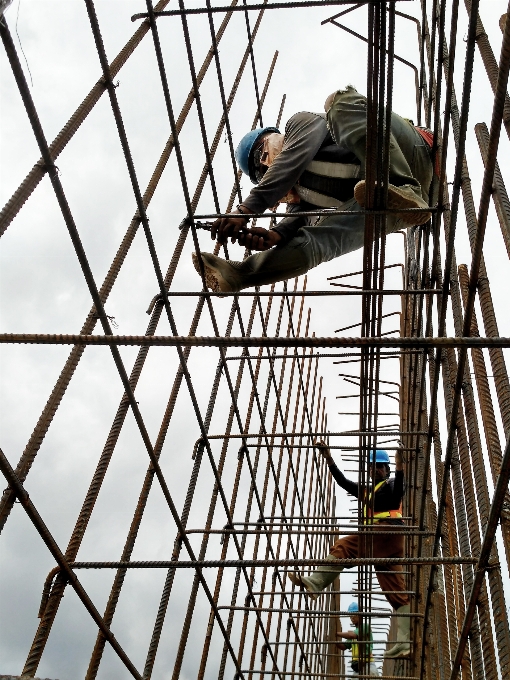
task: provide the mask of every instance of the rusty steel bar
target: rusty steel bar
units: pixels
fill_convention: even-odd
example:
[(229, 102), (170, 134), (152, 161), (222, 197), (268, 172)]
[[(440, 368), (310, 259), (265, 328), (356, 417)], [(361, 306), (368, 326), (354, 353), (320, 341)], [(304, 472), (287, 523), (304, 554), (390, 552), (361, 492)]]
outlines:
[[(335, 674), (315, 672), (312, 673), (306, 672), (307, 673), (294, 671), (283, 672), (282, 675), (290, 675), (298, 677), (321, 677), (352, 678), (353, 674), (343, 674), (333, 673)], [(383, 680), (421, 680), (418, 676), (396, 675), (389, 675), (386, 674), (378, 676)], [(256, 675), (263, 674), (274, 674), (274, 671), (268, 671), (257, 669), (251, 670), (244, 670), (245, 673), (252, 673)], [(359, 673), (355, 677), (365, 680), (375, 677), (372, 675), (367, 675)]]
[[(290, 2), (271, 3), (267, 5), (255, 4), (245, 5), (237, 7), (237, 11), (253, 10), (260, 9), (283, 9), (290, 8), (294, 9), (299, 8), (327, 6), (349, 4), (353, 4), (352, 0), (295, 0)], [(209, 8), (194, 8), (154, 12), (155, 18), (167, 16), (180, 16), (184, 14), (200, 14), (214, 12), (225, 12), (229, 9), (221, 5)], [(148, 17), (148, 13), (139, 13), (132, 15), (131, 20), (134, 21)], [(361, 4), (368, 4), (372, 0), (363, 0)], [(407, 2), (412, 0), (394, 0), (392, 1)]]
[(467, 348), (471, 347), (490, 348), (510, 348), (510, 338), (502, 337), (405, 337), (397, 338), (357, 337), (304, 337), (300, 338), (270, 337), (233, 337), (226, 338), (215, 336), (173, 336), (105, 335), (48, 334), (5, 333), (0, 335), (0, 343), (31, 344), (41, 344), (106, 345), (110, 346), (123, 345), (194, 347), (313, 347), (383, 347), (387, 348), (412, 347), (426, 348), (431, 347)]
[[(271, 293), (264, 291), (249, 292), (243, 291), (232, 293), (228, 293), (209, 291), (185, 291), (167, 292), (168, 297), (267, 297), (271, 296), (298, 297), (330, 297), (350, 295), (356, 295), (371, 294), (377, 292), (378, 295), (420, 295), (424, 294), (431, 295), (442, 295), (443, 291), (436, 289), (422, 289), (416, 290), (412, 289), (392, 290), (364, 290), (361, 289), (353, 291), (333, 291), (329, 290), (321, 291), (304, 291), (300, 292), (280, 291), (274, 291)], [(157, 302), (162, 301), (159, 295), (153, 299)]]
[[(296, 613), (302, 613), (303, 609), (286, 609), (266, 607), (243, 607), (221, 606), (217, 610), (230, 610), (267, 612)], [(306, 611), (306, 616), (315, 615), (342, 616), (349, 616), (349, 611), (339, 610), (338, 611), (326, 609), (323, 610), (317, 609)], [(372, 611), (363, 613), (363, 615), (372, 618), (387, 618), (389, 614), (389, 610), (379, 611)], [(402, 613), (400, 614), (394, 614), (394, 616), (404, 618), (422, 618), (424, 615), (412, 613)], [(373, 591), (368, 591), (366, 592), (370, 593)]]
[(486, 572), (489, 567), (489, 561), (502, 508), (510, 477), (510, 439), (505, 449), (500, 473), (490, 509), (490, 513), (485, 531), (479, 558), (475, 568), (475, 576), (464, 621), (452, 670), (450, 680), (456, 680), (460, 671), (462, 660), (476, 609), (476, 604), (482, 588)]
[[(460, 452), (460, 463), (467, 515), (469, 519), (468, 526), (472, 552), (479, 555), (481, 544), (481, 527), (486, 526), (490, 505), (489, 494), (482, 451), (475, 404), (471, 382), (471, 372), (467, 356), (463, 388), (464, 413), (459, 415), (457, 433)], [(509, 666), (510, 631), (506, 622), (495, 616), (495, 636), (490, 618), (487, 590), (484, 586), (479, 596), (478, 607), (478, 615), (480, 620), (481, 640), (484, 659), (484, 672), (487, 679), (496, 677), (496, 663), (494, 645), (494, 636), (497, 641), (500, 665), (503, 675), (508, 674)], [(495, 612), (506, 608), (503, 586), (499, 570), (490, 570), (488, 580), (492, 605)], [(462, 315), (459, 285), (453, 285), (452, 308), (456, 330), (460, 332), (462, 324)], [(498, 547), (494, 545), (492, 561), (499, 563)], [(448, 357), (452, 373), (456, 368), (455, 356)]]
[[(501, 54), (501, 60), (491, 126), (488, 161), (484, 174), (476, 234), (473, 252), (468, 294), (464, 319), (463, 336), (466, 328), (470, 328), (481, 259), (488, 210), (503, 114), (510, 61), (510, 24), (505, 32)], [(439, 516), (434, 550), (436, 554), (438, 547), (441, 521), (444, 510), (446, 487), (445, 483), (451, 466), (453, 445), (457, 424), (457, 415), (460, 403), (460, 398), (465, 367), (466, 351), (464, 347), (459, 353), (457, 374), (451, 410), (451, 418), (448, 429), (448, 439), (445, 460), (445, 471), (440, 496)], [(473, 2), (471, 7), (470, 26), (470, 37), (474, 31), (478, 9), (478, 2)], [(464, 157), (464, 150), (462, 144), (457, 157), (456, 173)], [(426, 614), (430, 605), (430, 595), (427, 596)], [(451, 267), (452, 262), (451, 257), (446, 266)], [(461, 122), (465, 125), (465, 121), (461, 117)], [(445, 266), (445, 277), (448, 273)], [(465, 651), (465, 643), (461, 648)], [(450, 244), (452, 231), (450, 229)], [(473, 609), (471, 620), (475, 613)]]
[[(210, 534), (227, 535), (233, 533), (242, 534), (267, 535), (267, 531), (263, 530), (234, 530), (226, 529), (192, 529), (186, 530), (186, 534)], [(334, 535), (338, 535), (338, 529), (353, 528), (352, 525), (335, 525), (336, 531), (311, 531), (303, 530), (299, 531), (278, 529), (278, 533), (283, 535), (292, 534), (325, 536)], [(393, 534), (413, 534), (435, 535), (431, 532), (425, 532), (418, 530), (409, 530), (405, 527), (400, 527), (396, 526), (394, 530), (384, 530), (384, 532), (378, 531), (371, 526), (366, 529), (367, 533), (390, 535)], [(356, 535), (358, 531), (342, 531), (342, 535)], [(359, 525), (360, 528), (365, 525)], [(284, 524), (280, 526), (288, 526)], [(274, 527), (273, 523), (271, 526)]]
[[(355, 436), (370, 434), (375, 436), (398, 435), (398, 436), (407, 434), (422, 435), (426, 435), (428, 431), (413, 431), (409, 432), (397, 430), (382, 430), (378, 432), (372, 431), (363, 432), (350, 430), (341, 432), (321, 431), (310, 432), (305, 430), (291, 433), (293, 436), (318, 437)], [(241, 434), (225, 434), (209, 435), (208, 440), (223, 439), (242, 439), (246, 438), (261, 437), (260, 433), (245, 433)], [(289, 433), (281, 432), (263, 434), (263, 436), (269, 438), (287, 437)], [(199, 438), (196, 444), (202, 440)], [(311, 448), (317, 448), (315, 446)]]
[[(493, 181), (494, 189), (492, 197), (500, 225), (501, 231), (507, 252), (510, 258), (510, 203), (498, 163), (496, 162), (494, 169), (494, 177)], [(489, 132), (485, 123), (480, 123), (475, 126), (475, 131), (482, 159), (485, 167), (487, 163), (489, 139)]]
[[(485, 361), (482, 351), (473, 349), (472, 353), (473, 365), (477, 387), (479, 403), (481, 413), (493, 482), (496, 486), (501, 467), (502, 459), (502, 450), (492, 400)], [(506, 500), (501, 516), (502, 536), (508, 562), (510, 565), (510, 495), (508, 492)], [(464, 300), (467, 294), (468, 272), (466, 265), (459, 265), (459, 280)], [(472, 335), (478, 335), (478, 327), (475, 313), (473, 313), (471, 328)]]
[[(349, 215), (368, 215), (376, 217), (391, 214), (399, 213), (417, 214), (425, 212), (435, 214), (441, 210), (436, 206), (429, 206), (425, 208), (372, 208), (349, 210)], [(285, 217), (286, 213), (271, 212), (269, 213), (242, 213), (246, 218), (251, 219), (255, 218), (258, 219), (262, 218), (273, 219), (276, 217)], [(216, 219), (229, 216), (229, 213), (216, 213), (200, 214), (192, 213), (193, 220), (212, 219)], [(314, 210), (300, 211), (300, 216), (317, 216), (324, 215), (324, 209), (318, 209)], [(327, 208), (327, 216), (343, 214), (344, 211), (337, 209), (331, 209)], [(183, 227), (188, 225), (191, 217), (187, 216), (179, 226)], [(379, 271), (379, 266), (375, 270), (370, 266), (367, 271), (371, 273), (375, 271)]]
[(395, 558), (360, 558), (329, 561), (322, 559), (299, 559), (263, 560), (199, 560), (171, 562), (167, 561), (139, 561), (119, 562), (113, 561), (97, 562), (99, 561), (89, 562), (76, 561), (69, 564), (72, 569), (113, 569), (124, 568), (128, 569), (151, 568), (211, 568), (215, 567), (260, 566), (286, 566), (290, 567), (301, 566), (342, 566), (346, 568), (360, 564), (388, 565), (393, 564), (477, 564), (477, 558), (460, 556), (454, 557), (433, 557)]

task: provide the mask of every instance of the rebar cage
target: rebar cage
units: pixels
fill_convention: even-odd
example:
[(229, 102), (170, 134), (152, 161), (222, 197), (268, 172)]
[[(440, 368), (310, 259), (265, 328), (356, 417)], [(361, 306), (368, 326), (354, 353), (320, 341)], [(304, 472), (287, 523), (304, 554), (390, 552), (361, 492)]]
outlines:
[[(4, 621), (18, 621), (4, 636), (12, 650), (0, 672), (112, 678), (284, 678), (349, 676), (349, 662), (336, 644), (349, 597), (358, 601), (362, 621), (370, 625), (382, 678), (434, 679), (509, 678), (510, 633), (506, 605), (510, 552), (509, 478), (510, 386), (504, 353), (510, 338), (500, 337), (494, 304), (506, 302), (499, 291), (492, 295), (487, 271), (499, 282), (498, 238), (510, 256), (510, 204), (497, 158), (502, 125), (510, 140), (510, 100), (506, 91), (510, 61), (510, 21), (488, 31), (503, 38), (498, 64), (481, 17), (480, 0), (434, 0), (381, 2), (330, 0), (195, 5), (146, 2), (132, 18), (137, 29), (111, 62), (93, 0), (83, 0), (102, 75), (51, 144), (18, 45), (9, 28), (11, 8), (0, 20), (9, 87), (13, 87), (41, 156), (0, 212), (0, 234), (7, 259), (16, 251), (9, 238), (19, 228), (25, 240), (36, 232), (22, 221), (46, 210), (37, 193), (52, 191), (66, 232), (54, 239), (70, 241), (84, 287), (75, 308), (89, 309), (78, 334), (46, 326), (51, 314), (27, 312), (26, 320), (53, 332), (37, 333), (16, 323), (2, 330), (3, 363), (28, 362), (34, 371), (60, 366), (49, 395), (6, 371), (2, 382), (7, 401), (31, 388), (41, 394), (42, 412), (17, 458), (14, 431), (23, 411), (7, 405), (2, 427), (9, 450), (0, 453), (0, 467), (7, 483), (0, 502), (4, 571)], [(190, 253), (200, 253), (207, 221), (228, 213), (247, 194), (234, 158), (234, 141), (247, 123), (247, 101), (254, 102), (251, 126), (282, 125), (286, 95), (269, 91), (279, 52), (271, 52), (265, 77), (254, 54), (257, 36), (268, 16), (282, 21), (321, 22), (329, 37), (350, 34), (366, 53), (367, 135), (367, 200), (362, 268), (352, 272), (342, 259), (293, 280), (217, 298), (191, 268)], [(403, 565), (410, 600), (411, 650), (409, 658), (381, 661), (384, 648), (395, 643), (396, 621), (372, 572), (393, 562), (371, 554), (376, 525), (364, 522), (368, 497), (349, 504), (338, 491), (315, 444), (323, 439), (364, 486), (369, 482), (369, 451), (380, 446), (404, 456), (407, 488), (403, 507), (406, 556), (392, 561)], [(431, 221), (386, 237), (390, 125), (397, 65), (411, 70), (416, 124), (432, 130), (435, 173), (430, 195)], [(81, 194), (90, 196), (81, 127), (97, 113), (94, 126), (109, 125), (108, 143), (97, 151), (113, 206), (101, 214), (102, 228), (82, 224)], [(358, 532), (362, 557), (338, 562), (346, 571), (314, 602), (287, 580), (286, 572), (322, 566), (335, 538)], [(142, 108), (143, 78), (157, 94), (160, 118), (167, 126), (165, 145), (154, 163), (146, 149), (156, 126), (136, 127), (129, 97), (123, 99), (118, 74), (135, 83), (130, 92)], [(139, 308), (150, 302), (145, 332), (135, 316), (131, 334), (116, 335), (116, 319), (106, 311)], [(488, 123), (468, 119), (473, 97), (491, 88), (481, 106)], [(409, 33), (415, 61), (396, 53), (396, 36)], [(368, 677), (369, 647), (360, 635), (360, 677)], [(273, 226), (283, 213), (278, 209), (251, 218)], [(30, 299), (30, 278), (24, 271), (18, 306)], [(232, 258), (235, 246), (215, 244), (213, 252)], [(83, 181), (64, 192), (69, 175), (82, 173)], [(363, 34), (343, 23), (359, 16)], [(142, 66), (130, 69), (133, 55), (143, 52)], [(134, 206), (125, 232), (116, 227)], [(118, 236), (111, 262), (102, 257)], [(457, 265), (456, 249), (471, 263)], [(473, 190), (467, 160), (476, 168)], [(16, 669), (21, 648), (27, 660)], [(185, 87), (177, 80), (186, 65)], [(492, 247), (483, 249), (486, 230)]]

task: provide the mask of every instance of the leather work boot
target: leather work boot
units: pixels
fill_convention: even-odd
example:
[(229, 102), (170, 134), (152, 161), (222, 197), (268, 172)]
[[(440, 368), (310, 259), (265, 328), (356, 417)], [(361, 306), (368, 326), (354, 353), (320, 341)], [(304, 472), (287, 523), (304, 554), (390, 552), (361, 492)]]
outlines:
[[(419, 196), (411, 185), (395, 186), (389, 183), (388, 188), (388, 208), (395, 209), (429, 208), (428, 204)], [(431, 217), (431, 212), (421, 212), (419, 213), (397, 213), (397, 217), (401, 219), (408, 225), (421, 225), (426, 223)], [(366, 188), (366, 183), (364, 179), (356, 184), (354, 191), (354, 196), (359, 205), (364, 208), (366, 204), (365, 198)]]
[[(410, 617), (399, 617), (397, 621), (397, 643), (391, 649), (386, 651), (383, 656), (385, 658), (397, 658), (408, 657), (410, 653)], [(410, 613), (410, 605), (404, 605), (396, 610), (396, 614), (406, 613)]]
[[(241, 287), (241, 282), (237, 279), (241, 278), (237, 274), (236, 265), (241, 267), (241, 263), (222, 259), (212, 254), (202, 252), (201, 255), (205, 273), (205, 279), (206, 285), (212, 292), (238, 292)], [(193, 265), (196, 271), (200, 274), (200, 270), (198, 258), (194, 251), (192, 257)]]
[[(294, 238), (291, 243), (281, 247), (275, 247), (251, 255), (241, 262), (226, 260), (209, 253), (200, 253), (205, 270), (206, 286), (216, 292), (236, 292), (249, 287), (265, 285), (289, 279), (306, 273), (310, 268), (308, 241), (309, 237), (305, 235)], [(199, 260), (193, 252), (193, 263), (196, 270), (200, 273)]]
[[(295, 585), (305, 589), (311, 600), (315, 600), (324, 589), (331, 584), (343, 569), (343, 567), (332, 567), (324, 565), (317, 568), (311, 575), (306, 577), (301, 575), (297, 572), (287, 572), (288, 579)], [(329, 554), (325, 559), (334, 561), (336, 558)]]

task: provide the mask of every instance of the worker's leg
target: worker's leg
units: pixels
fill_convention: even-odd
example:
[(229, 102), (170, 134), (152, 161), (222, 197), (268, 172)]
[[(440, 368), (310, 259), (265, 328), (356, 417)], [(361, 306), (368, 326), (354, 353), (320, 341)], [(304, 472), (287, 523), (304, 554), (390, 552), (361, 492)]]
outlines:
[[(405, 593), (406, 587), (401, 565), (389, 564), (376, 567), (375, 571), (382, 590), (386, 592), (385, 596), (394, 609), (397, 616), (397, 643), (383, 655), (388, 658), (407, 657), (410, 652), (410, 619), (408, 615), (410, 613), (409, 596)], [(404, 535), (386, 534), (374, 536), (373, 553), (374, 557), (385, 557), (392, 558), (404, 556)], [(391, 531), (395, 525), (381, 523), (376, 527), (383, 532), (386, 530)]]
[(381, 589), (388, 592), (385, 597), (395, 610), (402, 606), (409, 604), (409, 596), (405, 593), (406, 587), (405, 581), (403, 575), (403, 570), (401, 565), (390, 564), (380, 568), (376, 567), (375, 570)]
[[(409, 598), (405, 592), (406, 588), (401, 565), (391, 564), (381, 566), (376, 566), (375, 569), (378, 580), (382, 590), (389, 592), (385, 596), (393, 608), (397, 609), (402, 606), (409, 604)], [(373, 543), (373, 556), (379, 558), (395, 558), (404, 556), (404, 534), (383, 533), (374, 536)], [(394, 530), (400, 527), (390, 524), (380, 523), (373, 526), (382, 532)]]
[[(423, 139), (410, 123), (397, 114), (392, 113), (390, 148), (389, 181), (396, 186), (406, 185), (414, 188), (417, 194), (427, 201), (433, 171), (429, 148)], [(345, 89), (338, 91), (334, 96), (327, 114), (328, 127), (336, 143), (341, 146), (345, 146), (357, 156), (361, 164), (362, 177), (365, 177), (366, 155), (366, 98), (350, 86)]]
[(335, 541), (335, 542), (330, 550), (330, 554), (336, 559), (354, 559), (358, 557), (358, 534), (353, 534), (351, 535), (345, 536)]
[[(212, 280), (221, 278), (226, 283), (220, 282), (220, 288), (225, 292), (232, 292), (259, 285), (263, 285), (285, 280), (301, 275), (324, 262), (364, 247), (365, 219), (364, 214), (350, 214), (361, 209), (356, 200), (352, 199), (343, 204), (343, 213), (324, 217), (316, 225), (299, 229), (296, 236), (287, 245), (254, 254), (241, 262), (230, 262), (207, 253), (202, 254), (205, 268), (211, 270), (211, 277), (207, 280)], [(408, 226), (395, 215), (387, 215), (386, 234)]]
[[(425, 210), (428, 206), (428, 193), (433, 174), (429, 148), (412, 124), (392, 112), (390, 140), (389, 179), (387, 198), (387, 208), (403, 210), (421, 208), (420, 212), (409, 213), (403, 212), (398, 214), (408, 225), (422, 225), (430, 219), (431, 213)], [(366, 99), (350, 87), (328, 98), (328, 126), (337, 144), (345, 146), (355, 153), (360, 160), (362, 168), (362, 177), (365, 177), (366, 163)], [(366, 206), (366, 182), (363, 178), (354, 189), (355, 198), (362, 207)]]
[(374, 662), (371, 662), (369, 668), (369, 675), (372, 676), (376, 677), (380, 677), (380, 674), (376, 665)]
[[(329, 585), (333, 582), (343, 569), (343, 567), (325, 565), (319, 567), (309, 576), (303, 576), (297, 572), (288, 572), (287, 575), (290, 581), (296, 585), (304, 587), (312, 599), (316, 599), (319, 594)], [(357, 557), (358, 553), (358, 539), (357, 535), (350, 535), (337, 540), (331, 549), (330, 554), (324, 559), (331, 560), (353, 558)]]
[[(362, 674), (364, 675), (368, 675), (372, 677), (380, 677), (380, 674), (375, 663), (371, 661), (368, 667)], [(359, 666), (359, 662), (352, 662), (351, 664), (352, 672), (349, 676), (355, 677), (359, 677), (361, 673)]]

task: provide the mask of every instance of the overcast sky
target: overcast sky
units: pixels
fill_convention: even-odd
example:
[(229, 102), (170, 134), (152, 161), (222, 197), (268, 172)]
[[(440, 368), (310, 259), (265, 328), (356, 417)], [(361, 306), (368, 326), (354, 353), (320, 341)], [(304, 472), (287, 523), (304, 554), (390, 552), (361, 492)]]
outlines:
[[(78, 333), (91, 307), (90, 296), (49, 181), (44, 179), (0, 240), (0, 332)], [(62, 550), (66, 547), (123, 391), (108, 348), (91, 346), (85, 352), (41, 448), (25, 486)], [(266, 12), (253, 49), (261, 88), (276, 50), (280, 51), (263, 113), (264, 125), (275, 125), (283, 93), (287, 97), (282, 123), (298, 110), (321, 111), (327, 94), (351, 82), (361, 93), (366, 91), (366, 48), (359, 40), (321, 21), (335, 13), (331, 8)], [(6, 14), (48, 142), (53, 139), (100, 76), (99, 63), (83, 0), (15, 0)], [(101, 285), (136, 208), (108, 98), (104, 95), (57, 161), (61, 179), (97, 284)], [(0, 538), (0, 673), (20, 673), (36, 629), (42, 583), (54, 563), (20, 506), (16, 505)], [(0, 446), (15, 468), (68, 355), (70, 347), (2, 346), (0, 357)], [(148, 461), (133, 418), (128, 415), (77, 559), (119, 559)], [(140, 183), (143, 191), (170, 133), (151, 39), (149, 34), (119, 73), (117, 91)], [(40, 156), (5, 54), (0, 50), (0, 205), (4, 205)], [(95, 636), (95, 627), (72, 591), (66, 591), (37, 676), (73, 680), (84, 677)], [(145, 334), (148, 319), (145, 310), (158, 288), (142, 231), (138, 233), (105, 308), (123, 334)], [(165, 574), (158, 572), (129, 574), (112, 628), (138, 669), (143, 666)], [(182, 507), (192, 466), (191, 453), (199, 432), (188, 395), (182, 389), (162, 452), (162, 464), (179, 511)], [(167, 270), (186, 210), (174, 153), (148, 211), (161, 267)], [(136, 392), (152, 442), (156, 438), (177, 367), (176, 349), (152, 348)], [(132, 559), (170, 559), (175, 529), (158, 487), (154, 486)], [(173, 17), (158, 21), (174, 109), (179, 112), (192, 85), (179, 18)], [(509, 336), (507, 254), (492, 206), (484, 248), (501, 336)], [(145, 11), (144, 0), (98, 0), (96, 6), (108, 57), (111, 61), (135, 30), (130, 15)], [(477, 53), (468, 132), (468, 160), (476, 202), (479, 197), (482, 167), (473, 127), (478, 122), (490, 123), (493, 97)], [(311, 333), (331, 337), (336, 329), (360, 322), (360, 299), (348, 296), (340, 301), (311, 299)], [(173, 594), (153, 679), (170, 678), (191, 576), (180, 574), (179, 589)], [(358, 417), (340, 416), (337, 410), (355, 410), (358, 400), (336, 400), (337, 395), (354, 393), (353, 386), (341, 379), (330, 359), (321, 361), (330, 430), (356, 429)], [(246, 44), (244, 17), (236, 12), (219, 47), (226, 92), (230, 89)], [(188, 184), (192, 194), (205, 161), (195, 106), (180, 136)], [(205, 413), (218, 359), (218, 350), (194, 349), (190, 366), (201, 409)], [(249, 63), (230, 115), (235, 144), (251, 126), (256, 108)], [(416, 120), (414, 77), (410, 67), (395, 63), (394, 111)], [(181, 677), (195, 677), (209, 608), (200, 598)], [(361, 250), (309, 272), (308, 289), (328, 289), (327, 276), (361, 270)], [(201, 92), (209, 141), (214, 135), (222, 110), (214, 67), (210, 68)], [(225, 209), (233, 182), (227, 142), (223, 139), (213, 164), (221, 205)], [(481, 17), (498, 59), (502, 36), (497, 21), (506, 8), (505, 0), (482, 0)], [(188, 238), (171, 289), (199, 291), (201, 283), (191, 264), (192, 242)], [(417, 65), (418, 51), (414, 25), (397, 17), (396, 53)], [(206, 16), (188, 18), (197, 71), (211, 43)], [(200, 479), (188, 526), (203, 526), (213, 483), (209, 468)], [(101, 613), (104, 609), (113, 573), (79, 573)], [(461, 2), (456, 77), (457, 97), (461, 97), (467, 14)], [(188, 300), (176, 300), (173, 306), (179, 333), (187, 336), (195, 306)], [(222, 385), (209, 432), (223, 432), (228, 413), (229, 395)], [(107, 646), (98, 678), (123, 679), (127, 673)], [(457, 263), (470, 263), (470, 252), (463, 218), (458, 219)], [(388, 237), (387, 264), (404, 262), (402, 235)], [(366, 10), (361, 8), (344, 18), (347, 25), (366, 36)], [(510, 142), (503, 131), (498, 159), (505, 179), (510, 173), (507, 161)], [(204, 213), (216, 212), (208, 181), (197, 210)], [(230, 302), (213, 300), (220, 329), (225, 329)], [(206, 677), (215, 677), (221, 643), (217, 636)], [(398, 380), (397, 362), (383, 362), (382, 379)], [(400, 267), (386, 275), (387, 287), (401, 287)], [(213, 334), (212, 323), (204, 312), (197, 335)], [(400, 3), (401, 10), (420, 17), (418, 1)], [(137, 349), (120, 348), (129, 373)], [(399, 299), (385, 297), (384, 314), (399, 310)], [(214, 248), (206, 232), (199, 235), (202, 250)], [(383, 332), (398, 328), (395, 315), (384, 321)], [(232, 488), (234, 462), (226, 471), (226, 488)], [(248, 385), (245, 381), (240, 404), (245, 415)], [(163, 314), (157, 333), (170, 333)], [(229, 248), (233, 259), (243, 256), (240, 246)], [(219, 541), (211, 541), (210, 556), (219, 554)], [(225, 518), (219, 511), (213, 526), (222, 527)], [(355, 375), (358, 367), (349, 365), (340, 371)], [(241, 184), (245, 196), (251, 187), (246, 177)], [(217, 28), (223, 15), (214, 15)]]

